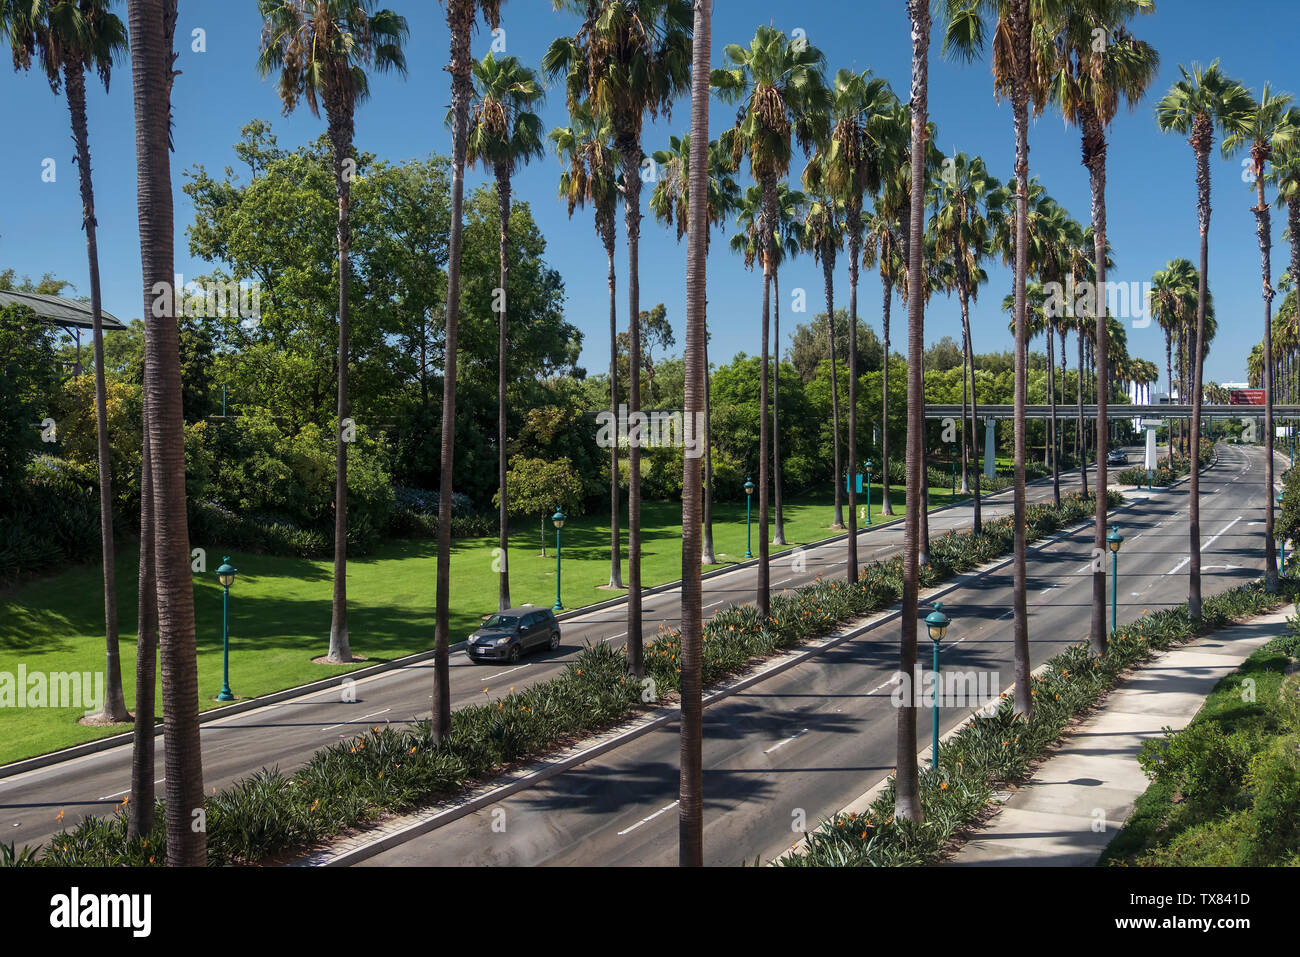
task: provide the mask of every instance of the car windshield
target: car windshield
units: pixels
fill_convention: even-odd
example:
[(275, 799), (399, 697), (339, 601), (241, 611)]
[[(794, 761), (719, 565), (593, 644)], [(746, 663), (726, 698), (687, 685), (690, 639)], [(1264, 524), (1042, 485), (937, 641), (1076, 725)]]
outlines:
[(518, 623), (518, 617), (500, 615), (498, 614), (490, 617), (483, 625), (484, 628), (514, 628)]

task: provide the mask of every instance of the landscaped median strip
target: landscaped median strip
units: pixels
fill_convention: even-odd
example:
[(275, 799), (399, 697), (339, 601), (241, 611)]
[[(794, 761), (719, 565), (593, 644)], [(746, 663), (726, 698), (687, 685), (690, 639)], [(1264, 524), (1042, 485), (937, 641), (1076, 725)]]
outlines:
[[(658, 705), (679, 686), (679, 635), (669, 630), (646, 649), (647, 679), (639, 684), (627, 674), (625, 655), (602, 644), (585, 650), (557, 677), (491, 703), (455, 710), (450, 744), (433, 746), (427, 720), (407, 727), (376, 727), (361, 736), (318, 751), (305, 766), (288, 775), (264, 768), (206, 800), (208, 858), (211, 864), (256, 863), (300, 853), (389, 813), (407, 811), (458, 795), (565, 744), (618, 726), (646, 705)], [(823, 580), (772, 601), (772, 616), (765, 620), (749, 605), (723, 611), (707, 625), (703, 665), (706, 686), (749, 669), (753, 661), (832, 633), (845, 622), (896, 604), (901, 596), (902, 560), (896, 558), (864, 568), (857, 583)], [(76, 829), (52, 837), (39, 860), (52, 865), (149, 865), (165, 860), (162, 802), (154, 830), (147, 838), (127, 841), (125, 815), (86, 819)], [(931, 541), (931, 564), (923, 570), (922, 587), (929, 587), (1011, 552), (1012, 520), (1008, 517), (985, 523), (983, 535), (949, 533)], [(1038, 504), (1027, 509), (1028, 536), (1032, 542), (1091, 515), (1094, 501), (1070, 495), (1060, 509)], [(662, 709), (669, 721), (676, 709)], [(1123, 501), (1111, 492), (1113, 506)]]
[(1086, 644), (1075, 645), (1055, 656), (1033, 673), (1034, 716), (1031, 722), (1014, 713), (1014, 696), (1004, 693), (993, 713), (975, 713), (940, 745), (938, 768), (923, 767), (920, 774), (920, 792), (924, 824), (895, 820), (893, 775), (843, 812), (823, 822), (797, 848), (773, 862), (781, 866), (915, 866), (936, 863), (952, 837), (976, 821), (989, 804), (997, 786), (1023, 778), (1030, 764), (1058, 739), (1071, 719), (1095, 705), (1131, 667), (1160, 651), (1236, 621), (1276, 609), (1294, 599), (1300, 587), (1296, 579), (1284, 578), (1278, 594), (1267, 593), (1260, 579), (1203, 600), (1201, 621), (1192, 623), (1185, 605), (1152, 613), (1120, 627), (1108, 641), (1107, 655), (1094, 658)]

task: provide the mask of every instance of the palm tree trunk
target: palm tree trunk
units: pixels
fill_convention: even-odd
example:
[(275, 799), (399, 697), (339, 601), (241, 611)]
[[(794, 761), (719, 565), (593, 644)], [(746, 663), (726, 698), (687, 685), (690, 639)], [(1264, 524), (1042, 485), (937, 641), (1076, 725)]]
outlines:
[[(1106, 286), (1106, 146), (1104, 129), (1094, 113), (1084, 118), (1084, 154), (1090, 175), (1096, 282), (1095, 357), (1098, 384), (1107, 382), (1109, 355)], [(1094, 533), (1094, 555), (1104, 556), (1106, 552), (1108, 498), (1107, 457), (1108, 439), (1107, 389), (1099, 388), (1096, 397), (1098, 413), (1096, 448), (1096, 519)], [(1105, 656), (1107, 649), (1106, 572), (1102, 561), (1094, 564), (1091, 631), (1092, 649), (1096, 656)]]
[[(907, 477), (903, 587), (899, 672), (913, 676), (917, 659), (917, 610), (920, 580), (919, 556), (924, 474), (924, 387), (921, 364), (924, 352), (924, 296), (921, 289), (924, 266), (923, 230), (926, 175), (925, 153), (927, 132), (928, 54), (930, 36), (929, 0), (908, 0), (912, 42), (911, 133), (911, 209), (908, 260), (913, 292), (908, 297), (908, 408)], [(897, 710), (895, 818), (919, 823), (923, 820), (917, 759), (917, 715), (914, 697), (909, 695)]]
[(499, 281), (501, 309), (498, 317), (498, 453), (500, 566), (498, 603), (500, 612), (511, 607), (508, 558), (509, 538), (507, 496), (507, 361), (508, 339), (507, 334), (509, 253), (509, 224), (511, 208), (511, 185), (509, 172), (505, 164), (497, 164), (495, 172), (498, 190), (499, 234)]
[(833, 430), (834, 488), (835, 499), (833, 529), (844, 528), (842, 483), (845, 479), (841, 457), (841, 440), (836, 351), (834, 300), (834, 270), (836, 257), (834, 247), (829, 244), (823, 251), (822, 259), (827, 312), (831, 363)]
[(144, 386), (151, 474), (153, 483), (154, 565), (161, 654), (164, 722), (167, 861), (170, 866), (203, 866), (206, 862), (206, 833), (195, 824), (204, 807), (199, 721), (195, 627), (185, 489), (184, 430), (174, 289), (170, 307), (156, 295), (159, 289), (172, 289), (174, 281), (174, 217), (169, 146), (177, 0), (128, 0), (138, 176), (138, 205), (146, 326)]
[(1056, 403), (1054, 326), (1049, 324), (1046, 334), (1048, 346), (1048, 387), (1050, 411), (1049, 440), (1051, 465), (1053, 477), (1053, 502), (1055, 507), (1059, 508), (1061, 503), (1060, 492), (1059, 453)]
[(1076, 443), (1079, 464), (1082, 494), (1086, 497), (1088, 493), (1087, 467), (1088, 463), (1087, 436), (1083, 411), (1084, 399), (1085, 357), (1085, 329), (1081, 319), (1076, 325), (1076, 334), (1078, 349), (1077, 400), (1078, 408)]
[(970, 434), (973, 447), (975, 466), (971, 471), (973, 500), (973, 533), (978, 534), (982, 533), (981, 472), (979, 465), (979, 442), (977, 437), (978, 407), (973, 358), (973, 348), (969, 316), (969, 295), (962, 295), (961, 299), (962, 319), (966, 366), (969, 370), (970, 408)]
[[(882, 468), (881, 477), (882, 499), (881, 514), (893, 516), (894, 512), (892, 506), (890, 492), (890, 481), (889, 430), (890, 426), (889, 405), (890, 329), (893, 284), (891, 280), (882, 278), (883, 307), (882, 318), (883, 361), (882, 368), (882, 414), (881, 418)], [(851, 264), (849, 269), (853, 271), (855, 267)]]
[[(621, 159), (626, 174), (624, 178), (625, 227), (628, 241), (629, 275), (628, 287), (629, 307), (629, 413), (633, 420), (640, 420), (640, 389), (641, 337), (639, 319), (639, 240), (641, 180), (639, 174), (642, 152), (639, 138), (621, 142)], [(629, 509), (628, 532), (629, 573), (627, 611), (627, 652), (629, 669), (638, 680), (644, 676), (642, 621), (641, 572), (641, 450), (639, 441), (631, 441), (629, 447)]]
[[(679, 806), (679, 866), (703, 866), (702, 755), (702, 646), (703, 642), (700, 521), (702, 508), (700, 459), (685, 457), (683, 480), (681, 624), (681, 707)], [(687, 280), (687, 315), (685, 391), (685, 428), (693, 429), (699, 411), (707, 405), (708, 373), (706, 354), (707, 328), (707, 255), (708, 125), (711, 0), (695, 0), (691, 106), (692, 120), (691, 172)]]
[(333, 155), (337, 204), (337, 248), (339, 281), (338, 302), (339, 329), (338, 350), (338, 392), (337, 401), (334, 568), (332, 615), (328, 661), (347, 662), (352, 660), (347, 621), (346, 589), (347, 493), (348, 442), (345, 438), (345, 421), (349, 413), (348, 378), (350, 324), (349, 305), (350, 263), (350, 175), (343, 164), (350, 158), (353, 130), (351, 115), (331, 115), (329, 129)]
[[(1028, 200), (1029, 178), (1028, 111), (1029, 95), (1026, 67), (1018, 72), (1013, 100), (1013, 120), (1016, 142), (1016, 220), (1014, 310), (1015, 322), (1014, 421), (1013, 564), (1013, 639), (1015, 663), (1014, 711), (1028, 719), (1032, 716), (1031, 675), (1032, 668), (1028, 634), (1027, 583), (1026, 488), (1027, 428), (1026, 411), (1028, 386), (1027, 375), (1028, 324), (1026, 289), (1028, 273)], [(1027, 54), (1029, 46), (1028, 0), (1017, 0), (1013, 5), (1013, 42)]]
[[(705, 447), (703, 489), (703, 540), (701, 561), (703, 565), (717, 565), (713, 539), (712, 511), (713, 474), (711, 448), (711, 372), (708, 354), (708, 338), (706, 334), (702, 348), (704, 356), (704, 399), (705, 431), (704, 439)], [(706, 327), (707, 325), (707, 303), (706, 305)]]
[[(921, 467), (923, 479), (921, 487), (922, 501), (920, 511), (920, 549), (918, 559), (922, 568), (930, 565), (930, 556), (929, 551), (930, 545), (928, 519), (929, 507), (929, 488), (930, 484), (929, 473), (928, 448), (926, 442), (923, 421), (922, 428), (922, 463)], [(924, 403), (924, 383), (925, 369), (924, 356), (922, 355), (921, 367), (922, 387), (922, 400)]]
[(772, 273), (775, 350), (772, 389), (772, 435), (775, 519), (775, 531), (773, 545), (786, 545), (783, 520), (780, 442), (779, 381), (781, 362), (781, 344), (779, 320), (780, 309), (779, 276), (779, 269), (774, 263)]
[(968, 416), (969, 406), (969, 386), (967, 377), (969, 366), (968, 356), (966, 346), (968, 338), (964, 320), (963, 327), (962, 368), (962, 406), (961, 429), (961, 492), (964, 496), (969, 493), (968, 465), (969, 442), (972, 431), (967, 427), (972, 423)]
[(1264, 346), (1265, 432), (1265, 565), (1266, 588), (1269, 593), (1276, 593), (1278, 586), (1278, 570), (1274, 526), (1274, 451), (1275, 441), (1273, 415), (1273, 385), (1274, 376), (1272, 342), (1272, 302), (1275, 292), (1271, 282), (1271, 217), (1265, 194), (1265, 180), (1261, 169), (1256, 169), (1257, 205), (1254, 210), (1257, 223), (1257, 234), (1260, 248), (1265, 312)]
[(88, 140), (84, 71), (79, 61), (70, 60), (64, 65), (65, 85), (76, 147), (89, 271), (94, 347), (98, 474), (100, 507), (101, 553), (103, 568), (106, 651), (104, 717), (112, 722), (125, 722), (129, 717), (125, 705), (120, 660), (116, 595), (111, 464), (107, 421), (100, 277), (97, 247), (97, 227)]
[(776, 191), (775, 182), (771, 186), (771, 203), (767, 201), (768, 185), (765, 181), (762, 236), (763, 288), (761, 350), (759, 482), (759, 558), (757, 582), (757, 602), (761, 615), (765, 618), (770, 617), (770, 569), (768, 528), (770, 483), (769, 479), (770, 405), (769, 333), (771, 306), (771, 257), (768, 252), (771, 242), (771, 224), (775, 221)]
[[(1062, 405), (1066, 400), (1068, 386), (1067, 377), (1067, 331), (1064, 325), (1058, 323), (1057, 334), (1059, 338), (1060, 356), (1060, 391)], [(1059, 431), (1059, 440), (1057, 449), (1061, 456), (1064, 456), (1065, 448), (1065, 426), (1062, 421)], [(1056, 480), (1059, 486), (1059, 475)]]
[(622, 589), (619, 492), (619, 416), (617, 358), (617, 309), (615, 247), (616, 232), (611, 227), (605, 241), (608, 263), (608, 279), (609, 299), (611, 419), (614, 425), (614, 433), (610, 451), (610, 521), (611, 531), (609, 588)]
[[(1197, 150), (1198, 212), (1200, 240), (1199, 285), (1196, 324), (1192, 355), (1193, 367), (1192, 418), (1191, 432), (1194, 449), (1190, 467), (1189, 490), (1189, 616), (1194, 622), (1200, 619), (1202, 608), (1201, 569), (1201, 543), (1199, 497), (1199, 444), (1203, 380), (1202, 344), (1204, 340), (1208, 289), (1208, 272), (1209, 232), (1211, 209), (1211, 176), (1207, 141), (1205, 150)], [(1197, 122), (1203, 129), (1210, 122), (1207, 116), (1202, 124), (1198, 115)]]
[[(849, 378), (848, 389), (848, 439), (846, 472), (848, 512), (847, 534), (846, 577), (849, 583), (857, 582), (858, 566), (857, 530), (858, 526), (856, 480), (859, 466), (858, 453), (858, 386), (857, 293), (859, 273), (859, 238), (861, 231), (861, 212), (859, 204), (851, 202), (846, 211), (846, 224), (848, 232), (849, 272), (848, 349)], [(885, 329), (886, 369), (888, 350), (888, 325), (886, 321)], [(884, 482), (888, 482), (887, 467), (884, 471)]]
[(153, 569), (154, 564), (153, 491), (150, 463), (147, 397), (142, 415), (141, 505), (138, 589), (138, 630), (136, 672), (136, 687), (132, 758), (131, 800), (128, 804), (128, 835), (133, 838), (146, 836), (152, 831), (155, 821), (155, 743), (156, 721), (155, 693), (157, 658), (157, 602)]
[(446, 14), (450, 37), (450, 71), (452, 75), (452, 108), (451, 113), (453, 148), (451, 196), (451, 220), (449, 232), (444, 371), (440, 455), (440, 476), (434, 665), (435, 675), (431, 706), (431, 741), (436, 746), (449, 740), (451, 733), (451, 696), (449, 675), (451, 526), (455, 456), (455, 421), (463, 234), (464, 187), (469, 106), (472, 93), (472, 58), (470, 40), (476, 9), (475, 0), (448, 0)]

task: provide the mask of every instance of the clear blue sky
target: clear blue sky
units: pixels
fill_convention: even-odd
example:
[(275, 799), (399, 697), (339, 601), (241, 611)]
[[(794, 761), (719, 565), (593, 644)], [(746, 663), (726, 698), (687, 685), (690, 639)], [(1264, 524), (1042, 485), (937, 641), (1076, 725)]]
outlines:
[[(1153, 121), (1153, 105), (1176, 78), (1178, 64), (1222, 58), (1225, 70), (1256, 91), (1266, 81), (1287, 92), (1300, 90), (1294, 55), (1293, 3), (1288, 0), (1158, 0), (1159, 12), (1136, 23), (1136, 32), (1162, 53), (1161, 75), (1144, 103), (1115, 121), (1109, 155), (1109, 229), (1118, 265), (1112, 281), (1143, 282), (1172, 257), (1198, 255), (1192, 152), (1181, 137), (1160, 135)], [(252, 1), (181, 0), (175, 101), (177, 265), (188, 278), (211, 268), (190, 258), (185, 234), (193, 213), (181, 189), (183, 172), (202, 162), (213, 173), (236, 161), (231, 148), (242, 125), (255, 116), (272, 120), (281, 145), (289, 148), (318, 136), (324, 124), (305, 111), (283, 118), (274, 85), (255, 71), (260, 24)], [(48, 270), (88, 291), (76, 174), (66, 107), (37, 76), (12, 75), (0, 73), (0, 117), (8, 134), (0, 154), (0, 180), (8, 186), (0, 215), (0, 265), (37, 278)], [(872, 68), (905, 97), (910, 77), (909, 33), (904, 0), (719, 0), (715, 6), (714, 63), (726, 43), (748, 43), (758, 23), (802, 30), (826, 55), (829, 67)], [(377, 78), (357, 118), (357, 146), (392, 161), (451, 150), (443, 120), (449, 102), (448, 45), (442, 6), (432, 1), (389, 0), (410, 21), (409, 74)], [(108, 93), (92, 89), (89, 105), (105, 307), (122, 319), (140, 315), (142, 304), (129, 65), (122, 63)], [(1220, 331), (1207, 363), (1207, 380), (1242, 380), (1249, 346), (1262, 338), (1261, 280), (1249, 189), (1242, 182), (1240, 165), (1215, 156), (1211, 273)], [(555, 195), (560, 165), (550, 156), (517, 175), (515, 197), (529, 201), (549, 243), (547, 258), (565, 278), (568, 316), (585, 334), (583, 364), (592, 372), (603, 370), (609, 353), (604, 258), (588, 216), (579, 213), (571, 223)], [(942, 149), (983, 155), (998, 176), (1009, 179), (1014, 153), (1009, 105), (994, 102), (987, 61), (966, 66), (941, 60), (935, 38), (929, 100)], [(709, 263), (713, 360), (724, 363), (737, 351), (758, 352), (761, 284), (719, 241)], [(1048, 112), (1031, 129), (1031, 168), (1052, 195), (1084, 223), (1089, 219), (1089, 190), (1076, 131)], [(647, 218), (641, 248), (642, 308), (665, 302), (681, 344), (684, 339), (684, 244)], [(552, 37), (573, 31), (574, 18), (552, 12), (550, 0), (510, 0), (504, 8), (507, 51), (536, 66)], [(995, 266), (973, 318), (977, 351), (1011, 347), (1000, 304), (1011, 283), (1007, 271)], [(783, 339), (804, 316), (790, 314), (791, 292), (807, 290), (810, 315), (823, 309), (821, 270), (806, 258), (783, 270)], [(956, 302), (936, 297), (927, 313), (926, 341), (958, 333)], [(651, 153), (689, 125), (685, 101), (677, 112), (646, 129), (644, 148)], [(1163, 336), (1154, 324), (1144, 330), (1129, 328), (1129, 352), (1164, 364)], [(881, 291), (874, 274), (865, 274), (859, 293), (859, 314), (879, 329)], [(553, 88), (543, 111), (548, 128), (564, 119), (563, 91)], [(1284, 217), (1275, 215), (1275, 272), (1284, 271), (1290, 252), (1281, 237)], [(733, 108), (714, 104), (712, 137), (734, 116)], [(206, 53), (191, 52), (190, 37), (195, 28), (206, 30)], [(55, 183), (42, 182), (42, 161), (49, 156), (58, 162)], [(847, 274), (841, 259), (836, 304), (846, 305)], [(476, 56), (486, 54), (492, 38), (482, 29), (473, 41)], [(903, 346), (904, 314), (896, 307), (894, 345)], [(620, 240), (620, 287), (625, 290), (623, 246)]]

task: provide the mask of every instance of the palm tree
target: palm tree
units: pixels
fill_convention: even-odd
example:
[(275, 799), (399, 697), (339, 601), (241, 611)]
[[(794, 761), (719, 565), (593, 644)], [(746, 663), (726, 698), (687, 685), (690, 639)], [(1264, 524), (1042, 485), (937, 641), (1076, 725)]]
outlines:
[[(786, 545), (783, 522), (780, 453), (779, 374), (781, 363), (779, 324), (779, 272), (784, 259), (795, 256), (802, 246), (801, 234), (806, 198), (802, 192), (790, 189), (785, 182), (777, 187), (777, 211), (770, 253), (771, 264), (770, 275), (774, 318), (774, 335), (777, 342), (776, 373), (772, 378), (772, 434), (774, 499), (776, 519), (772, 544)], [(733, 236), (730, 243), (733, 252), (744, 255), (746, 268), (752, 268), (756, 260), (763, 261), (770, 257), (760, 255), (761, 229), (764, 201), (761, 187), (754, 186), (745, 191), (744, 199), (734, 203), (741, 232)], [(768, 270), (764, 269), (764, 281), (766, 287)]]
[[(701, 550), (701, 473), (699, 459), (685, 458), (683, 482), (683, 574), (681, 608), (682, 648), (679, 810), (679, 866), (703, 865), (702, 758), (702, 633)], [(691, 148), (686, 172), (690, 183), (687, 211), (688, 229), (686, 376), (685, 420), (692, 429), (708, 394), (708, 373), (705, 346), (707, 339), (707, 262), (709, 226), (715, 214), (711, 204), (709, 122), (709, 75), (711, 39), (711, 1), (694, 0), (691, 111)]]
[(535, 73), (514, 56), (506, 56), (499, 60), (490, 52), (485, 58), (472, 64), (477, 95), (472, 106), (466, 162), (480, 164), (495, 177), (498, 195), (499, 231), (500, 310), (498, 314), (498, 453), (500, 569), (499, 578), (499, 611), (511, 608), (508, 565), (507, 450), (507, 412), (506, 383), (509, 225), (511, 206), (511, 178), (516, 169), (544, 153), (540, 118), (529, 110), (545, 96)]
[[(658, 220), (667, 225), (676, 224), (678, 242), (689, 232), (690, 133), (682, 137), (670, 136), (670, 150), (654, 152), (653, 159), (664, 169), (650, 197), (650, 208)], [(740, 188), (727, 168), (728, 160), (715, 139), (708, 146), (708, 190), (706, 243), (711, 243), (712, 227), (723, 225), (730, 213), (740, 208)], [(704, 345), (705, 386), (704, 395), (705, 446), (703, 488), (703, 528), (702, 565), (717, 564), (713, 543), (711, 505), (713, 486), (711, 438), (711, 412), (708, 337), (706, 333)]]
[[(881, 458), (882, 514), (892, 515), (889, 443), (889, 379), (892, 301), (894, 289), (902, 285), (906, 267), (903, 256), (902, 217), (899, 207), (908, 203), (906, 184), (898, 185), (898, 175), (886, 179), (879, 194), (875, 197), (872, 211), (864, 221), (863, 265), (868, 268), (878, 266), (882, 289), (882, 362)], [(900, 107), (898, 112), (903, 121), (898, 128), (904, 132), (906, 125), (906, 107)]]
[[(1268, 181), (1277, 187), (1277, 198), (1279, 203), (1286, 203), (1288, 211), (1288, 227), (1286, 232), (1291, 252), (1289, 273), (1285, 277), (1293, 291), (1300, 282), (1300, 137), (1297, 137), (1271, 158), (1272, 168)], [(1296, 298), (1293, 294), (1290, 299), (1293, 303)]]
[[(829, 135), (822, 134), (802, 176), (806, 189), (829, 196), (843, 205), (849, 264), (849, 425), (848, 451), (849, 474), (857, 474), (857, 400), (859, 371), (857, 367), (857, 294), (863, 237), (864, 196), (880, 192), (887, 149), (893, 148), (891, 158), (898, 158), (897, 137), (890, 137), (889, 121), (898, 102), (885, 80), (872, 77), (870, 71), (859, 73), (842, 69), (836, 73), (832, 89), (823, 98), (823, 123), (830, 123)], [(858, 578), (856, 486), (849, 484), (849, 520), (847, 546), (847, 580), (854, 583)], [(882, 420), (882, 432), (888, 432), (888, 419)]]
[(770, 576), (768, 530), (769, 486), (769, 350), (770, 285), (775, 261), (775, 241), (779, 203), (778, 183), (788, 174), (795, 140), (806, 150), (825, 139), (830, 97), (822, 79), (823, 54), (805, 40), (790, 42), (784, 33), (771, 27), (759, 26), (748, 50), (736, 45), (727, 45), (725, 54), (729, 67), (712, 70), (711, 83), (725, 103), (742, 103), (735, 126), (721, 133), (720, 142), (732, 155), (731, 169), (738, 169), (742, 158), (748, 154), (751, 172), (761, 191), (763, 201), (759, 232), (759, 248), (766, 252), (761, 261), (765, 273), (762, 318), (759, 475), (759, 532), (760, 546), (757, 600), (762, 615), (770, 616)]
[(1258, 102), (1252, 98), (1247, 114), (1223, 142), (1222, 151), (1225, 157), (1231, 157), (1248, 147), (1258, 202), (1254, 208), (1261, 259), (1265, 313), (1264, 355), (1265, 425), (1265, 530), (1266, 586), (1270, 593), (1276, 592), (1278, 573), (1274, 532), (1274, 430), (1272, 409), (1273, 393), (1272, 302), (1275, 295), (1271, 270), (1271, 214), (1266, 195), (1266, 168), (1275, 153), (1285, 153), (1294, 147), (1300, 135), (1300, 112), (1291, 106), (1292, 98), (1284, 94), (1274, 94), (1267, 83)]
[(440, 477), (436, 581), (435, 588), (434, 689), (431, 698), (431, 743), (436, 746), (447, 740), (451, 732), (451, 697), (449, 668), (450, 622), (449, 615), (452, 501), (455, 458), (455, 422), (463, 235), (464, 177), (468, 149), (469, 115), (473, 92), (471, 34), (479, 12), (493, 29), (500, 26), (500, 11), (504, 0), (445, 0), (450, 49), (448, 69), (452, 76), (452, 100), (450, 118), (453, 144), (451, 196), (451, 220), (448, 241), (448, 277), (445, 316), (443, 400), (440, 445)]
[[(1097, 486), (1094, 547), (1104, 554), (1107, 534), (1107, 406), (1108, 360), (1106, 308), (1106, 192), (1107, 130), (1123, 100), (1135, 107), (1156, 77), (1160, 59), (1154, 48), (1133, 36), (1126, 25), (1136, 15), (1154, 12), (1154, 0), (1067, 0), (1052, 26), (1054, 61), (1051, 70), (1051, 95), (1068, 123), (1080, 127), (1084, 164), (1090, 174), (1096, 291), (1096, 354), (1098, 389)], [(1094, 654), (1106, 654), (1106, 573), (1099, 563), (1093, 573), (1091, 641)]]
[(381, 73), (391, 70), (406, 73), (402, 44), (409, 32), (404, 18), (387, 9), (374, 11), (374, 0), (258, 0), (258, 11), (264, 22), (258, 68), (263, 77), (279, 72), (279, 95), (288, 114), (304, 99), (313, 116), (319, 116), (321, 103), (325, 108), (333, 161), (337, 207), (338, 309), (339, 322), (335, 510), (334, 585), (328, 662), (352, 661), (346, 613), (347, 453), (349, 439), (345, 437), (348, 400), (351, 181), (356, 167), (352, 155), (356, 107), (369, 97), (368, 66)]
[(835, 499), (833, 529), (844, 529), (841, 482), (845, 475), (842, 464), (834, 300), (834, 272), (837, 256), (844, 244), (843, 204), (824, 195), (809, 202), (804, 220), (801, 239), (804, 246), (822, 266), (828, 323), (831, 367), (834, 482)]
[[(964, 348), (964, 366), (970, 369), (972, 410), (976, 408), (973, 356), (969, 306), (977, 297), (980, 284), (987, 279), (981, 264), (992, 250), (994, 228), (989, 221), (990, 215), (995, 215), (1002, 200), (1003, 191), (1000, 182), (990, 175), (983, 160), (959, 152), (945, 168), (945, 174), (930, 181), (930, 193), (935, 212), (928, 228), (937, 258), (950, 261), (953, 271), (953, 287), (957, 293), (961, 311)], [(972, 413), (969, 431), (963, 421), (963, 474), (966, 462), (966, 437), (974, 434), (977, 412)], [(977, 480), (974, 501), (974, 532), (979, 533), (981, 529), (980, 499)]]
[(155, 288), (170, 288), (174, 280), (174, 217), (169, 150), (174, 53), (172, 46), (177, 15), (177, 0), (128, 0), (138, 178), (138, 211), (146, 325), (144, 387), (148, 436), (146, 442), (153, 495), (152, 510), (154, 565), (163, 689), (167, 863), (171, 866), (200, 866), (206, 863), (205, 830), (193, 827), (194, 813), (204, 807), (199, 719), (194, 612), (185, 490), (184, 429), (175, 302), (156, 301)]
[[(1171, 400), (1174, 392), (1173, 375), (1173, 343), (1176, 338), (1181, 339), (1197, 307), (1197, 292), (1199, 284), (1196, 267), (1186, 258), (1178, 258), (1168, 262), (1165, 269), (1157, 271), (1153, 276), (1150, 298), (1150, 309), (1155, 320), (1165, 334), (1166, 342), (1166, 362), (1168, 389)], [(1171, 465), (1174, 452), (1174, 442), (1171, 434), (1169, 449)]]
[[(927, 483), (924, 456), (924, 386), (921, 366), (924, 350), (924, 297), (915, 286), (924, 274), (924, 216), (927, 173), (925, 161), (928, 127), (928, 66), (931, 23), (929, 0), (907, 0), (913, 47), (910, 110), (911, 132), (911, 197), (907, 259), (912, 294), (908, 298), (908, 420), (906, 506), (900, 653), (900, 672), (913, 675), (917, 659), (917, 628), (920, 575), (919, 558), (922, 502)], [(916, 732), (917, 714), (913, 701), (907, 700), (897, 710), (895, 818), (919, 823), (923, 820), (917, 761)]]
[(995, 95), (1011, 98), (1016, 147), (1015, 234), (1014, 245), (1015, 401), (1014, 442), (1015, 453), (1013, 590), (1016, 685), (1015, 707), (1017, 712), (1029, 716), (1032, 702), (1028, 693), (1031, 667), (1028, 640), (1025, 471), (1027, 426), (1025, 415), (1027, 384), (1027, 316), (1029, 167), (1028, 126), (1031, 100), (1036, 114), (1041, 111), (1044, 99), (1042, 62), (1047, 51), (1039, 35), (1048, 3), (1028, 0), (945, 0), (946, 26), (943, 50), (970, 61), (983, 48), (986, 16), (996, 13), (993, 66)]
[[(610, 405), (612, 421), (618, 422), (617, 326), (616, 268), (615, 261), (617, 230), (616, 217), (620, 186), (612, 143), (612, 128), (606, 116), (595, 116), (588, 105), (579, 104), (571, 109), (570, 126), (553, 129), (549, 136), (557, 156), (567, 167), (561, 174), (559, 196), (567, 201), (570, 219), (575, 209), (589, 203), (593, 206), (596, 231), (605, 249), (608, 262), (610, 369)], [(611, 564), (608, 588), (622, 589), (619, 495), (619, 443), (612, 440), (610, 447), (610, 490)]]
[(107, 421), (100, 282), (95, 204), (88, 136), (86, 101), (86, 72), (97, 73), (107, 93), (113, 64), (127, 48), (126, 26), (111, 10), (112, 0), (44, 0), (37, 2), (0, 4), (0, 29), (9, 39), (15, 68), (28, 69), (35, 54), (55, 95), (63, 87), (70, 113), (78, 166), (89, 273), (94, 351), (98, 470), (100, 499), (101, 553), (103, 567), (106, 652), (104, 718), (114, 723), (129, 720), (124, 698), (119, 651), (111, 470)]
[[(1200, 238), (1200, 267), (1194, 345), (1195, 354), (1200, 354), (1205, 335), (1205, 305), (1208, 292), (1209, 231), (1211, 212), (1211, 177), (1209, 159), (1216, 130), (1231, 132), (1240, 129), (1251, 106), (1250, 94), (1240, 83), (1222, 74), (1216, 59), (1206, 71), (1194, 63), (1190, 72), (1180, 64), (1181, 77), (1156, 107), (1157, 123), (1162, 131), (1187, 135), (1196, 161), (1198, 196), (1198, 218)], [(1189, 614), (1193, 620), (1199, 619), (1201, 611), (1201, 577), (1199, 490), (1199, 463), (1194, 458), (1190, 476), (1190, 513)], [(1191, 435), (1194, 443), (1200, 441), (1203, 363), (1195, 358), (1193, 373)]]
[[(689, 0), (555, 0), (555, 6), (580, 12), (585, 16), (576, 36), (555, 39), (542, 60), (547, 76), (564, 78), (568, 105), (572, 109), (585, 100), (596, 113), (608, 116), (623, 171), (622, 186), (629, 261), (629, 414), (639, 419), (641, 350), (639, 278), (639, 243), (641, 212), (642, 129), (647, 115), (669, 114), (674, 100), (688, 88), (693, 10)], [(644, 675), (641, 579), (641, 452), (638, 442), (629, 447), (629, 480), (627, 648), (629, 669), (637, 679)]]

